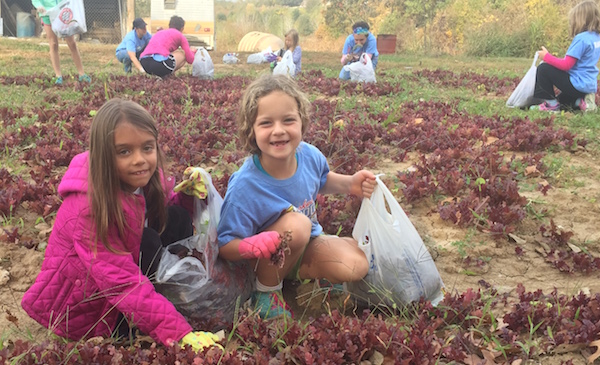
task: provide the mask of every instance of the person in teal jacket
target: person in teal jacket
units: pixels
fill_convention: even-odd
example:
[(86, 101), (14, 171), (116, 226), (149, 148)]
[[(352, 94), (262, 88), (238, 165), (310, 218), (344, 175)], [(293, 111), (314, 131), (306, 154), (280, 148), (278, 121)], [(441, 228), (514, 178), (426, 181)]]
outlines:
[[(49, 43), (51, 63), (56, 76), (55, 83), (57, 85), (63, 85), (63, 80), (62, 73), (60, 68), (60, 64), (58, 46), (58, 36), (53, 32), (50, 19), (48, 15), (46, 15), (47, 10), (58, 5), (59, 0), (32, 0), (32, 5), (36, 8), (41, 20), (42, 25), (47, 37)], [(70, 36), (64, 38), (68, 46), (79, 75), (78, 82), (91, 82), (91, 78), (86, 74), (85, 74), (80, 54), (78, 50), (74, 36)]]

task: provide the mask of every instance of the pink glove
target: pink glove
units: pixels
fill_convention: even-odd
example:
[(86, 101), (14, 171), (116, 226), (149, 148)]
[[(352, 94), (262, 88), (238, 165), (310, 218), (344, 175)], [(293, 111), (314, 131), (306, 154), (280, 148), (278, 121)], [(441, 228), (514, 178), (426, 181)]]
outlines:
[(239, 244), (238, 249), (241, 256), (245, 258), (262, 258), (266, 259), (270, 258), (273, 252), (274, 254), (281, 243), (281, 238), (278, 232), (272, 231), (267, 231), (242, 239)]

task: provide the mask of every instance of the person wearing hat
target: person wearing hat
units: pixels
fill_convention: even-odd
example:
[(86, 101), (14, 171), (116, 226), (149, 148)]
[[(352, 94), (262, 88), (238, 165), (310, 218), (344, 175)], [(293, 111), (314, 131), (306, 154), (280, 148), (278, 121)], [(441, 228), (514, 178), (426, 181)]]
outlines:
[(116, 56), (119, 61), (124, 64), (124, 71), (127, 73), (131, 72), (132, 64), (140, 73), (146, 73), (140, 62), (139, 58), (151, 39), (151, 34), (146, 30), (147, 23), (141, 18), (136, 18), (133, 22), (133, 29), (129, 32), (128, 32), (119, 45), (116, 50)]

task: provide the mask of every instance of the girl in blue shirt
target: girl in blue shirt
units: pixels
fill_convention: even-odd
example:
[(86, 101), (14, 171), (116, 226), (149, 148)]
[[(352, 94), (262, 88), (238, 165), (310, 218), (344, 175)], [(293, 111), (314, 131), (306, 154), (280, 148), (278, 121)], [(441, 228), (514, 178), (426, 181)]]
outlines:
[[(222, 208), (218, 229), (219, 253), (222, 258), (232, 261), (249, 260), (256, 271), (256, 290), (252, 296), (253, 304), (263, 319), (291, 315), (282, 295), (282, 280), (286, 277), (305, 279), (326, 279), (333, 284), (360, 280), (368, 273), (368, 262), (365, 255), (353, 238), (325, 235), (317, 217), (316, 204), (317, 194), (351, 194), (363, 197), (371, 197), (375, 184), (375, 176), (370, 171), (362, 170), (352, 175), (343, 175), (330, 171), (325, 156), (315, 147), (301, 140), (308, 127), (310, 103), (293, 79), (284, 75), (267, 74), (252, 83), (245, 92), (241, 102), (238, 120), (240, 128), (240, 143), (251, 155), (230, 179)], [(282, 266), (273, 265), (270, 259), (277, 251), (281, 243), (281, 239), (288, 231), (291, 236)]]
[[(597, 66), (600, 56), (600, 10), (595, 0), (585, 0), (572, 8), (569, 14), (570, 33), (573, 39), (564, 58), (560, 59), (549, 53), (545, 47), (538, 51), (539, 58), (544, 60), (537, 69), (534, 97), (545, 101), (541, 104), (530, 108), (534, 109), (555, 112), (561, 109), (578, 109), (582, 111), (595, 109), (595, 94), (597, 90), (597, 79), (599, 71)], [(554, 86), (562, 92), (557, 96), (554, 91)]]
[[(374, 35), (368, 30), (370, 29), (368, 23), (361, 21), (356, 23), (352, 26), (353, 34), (349, 35), (344, 43), (343, 54), (341, 61), (342, 66), (358, 61), (362, 53), (366, 53), (371, 59), (374, 71), (377, 65), (378, 59), (377, 41)], [(345, 70), (342, 68), (339, 75), (339, 79), (350, 80), (350, 72)]]

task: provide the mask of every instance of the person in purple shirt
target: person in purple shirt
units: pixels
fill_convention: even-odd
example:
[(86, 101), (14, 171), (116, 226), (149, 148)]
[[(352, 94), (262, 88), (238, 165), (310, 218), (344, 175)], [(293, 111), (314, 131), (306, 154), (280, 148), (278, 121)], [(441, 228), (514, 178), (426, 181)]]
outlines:
[(146, 73), (158, 76), (163, 78), (172, 74), (176, 71), (184, 66), (186, 62), (191, 65), (194, 60), (196, 50), (195, 47), (190, 47), (187, 38), (182, 34), (185, 24), (184, 19), (178, 16), (172, 16), (169, 23), (169, 29), (159, 31), (153, 35), (145, 49), (140, 56), (140, 62)]
[(299, 45), (299, 37), (298, 32), (294, 29), (290, 29), (285, 35), (285, 48), (281, 49), (278, 54), (277, 60), (271, 63), (272, 71), (279, 61), (280, 62), (285, 52), (288, 50), (292, 52), (292, 57), (295, 67), (295, 73), (291, 76), (295, 76), (300, 73), (301, 69), (301, 65), (302, 51)]

